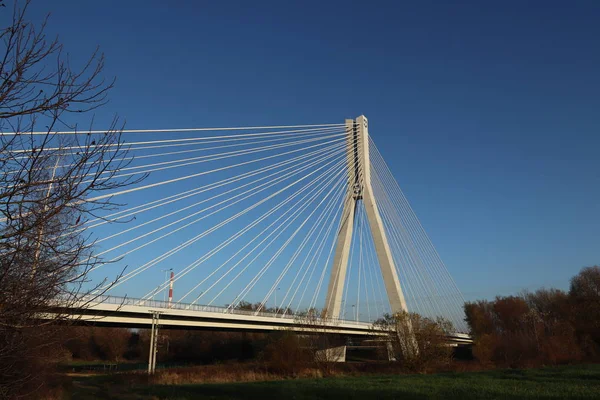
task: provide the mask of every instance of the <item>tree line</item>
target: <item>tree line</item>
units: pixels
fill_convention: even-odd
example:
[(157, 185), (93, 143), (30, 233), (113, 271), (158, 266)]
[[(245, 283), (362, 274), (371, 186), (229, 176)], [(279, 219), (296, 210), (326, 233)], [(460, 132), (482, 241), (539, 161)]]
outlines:
[(466, 303), (464, 307), (467, 321), (474, 341), (473, 354), (482, 364), (506, 367), (516, 367), (579, 362), (584, 361), (597, 361), (600, 357), (600, 266), (585, 267), (571, 279), (568, 291), (556, 289), (542, 289), (532, 292), (525, 292), (516, 296), (500, 296), (492, 300), (483, 300)]
[[(250, 333), (160, 329), (158, 339), (158, 351), (157, 355), (159, 363), (194, 364), (208, 364), (234, 360), (243, 361), (255, 358), (258, 353), (264, 346), (267, 339), (266, 334)], [(119, 328), (84, 326), (77, 327), (65, 327), (63, 331), (63, 360), (67, 362), (74, 360), (86, 361), (125, 362), (147, 362), (149, 353), (150, 333), (148, 329), (133, 330), (125, 328)]]

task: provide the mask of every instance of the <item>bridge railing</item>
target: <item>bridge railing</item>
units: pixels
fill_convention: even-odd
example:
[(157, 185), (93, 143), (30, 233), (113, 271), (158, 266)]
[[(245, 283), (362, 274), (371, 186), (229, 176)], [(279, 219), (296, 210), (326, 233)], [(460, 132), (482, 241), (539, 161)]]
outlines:
[[(101, 295), (90, 299), (90, 303), (98, 303), (133, 306), (147, 307), (153, 309), (172, 309), (190, 311), (206, 312), (226, 314), (231, 314), (277, 318), (289, 320), (294, 320), (301, 319), (303, 316), (286, 313), (278, 313), (259, 311), (245, 310), (218, 306), (180, 303), (164, 301), (105, 295)], [(329, 324), (348, 324), (362, 326), (371, 326), (371, 323), (352, 320), (347, 320), (336, 318), (322, 319), (320, 318), (315, 322)]]

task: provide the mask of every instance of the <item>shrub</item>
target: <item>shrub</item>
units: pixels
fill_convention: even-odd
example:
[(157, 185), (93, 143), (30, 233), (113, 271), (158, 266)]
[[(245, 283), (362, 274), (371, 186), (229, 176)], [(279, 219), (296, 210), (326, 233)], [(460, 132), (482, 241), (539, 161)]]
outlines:
[(111, 361), (120, 361), (124, 359), (124, 356), (128, 349), (131, 336), (131, 332), (124, 328), (109, 328), (103, 327), (93, 329), (93, 341), (98, 353), (99, 357), (104, 360)]
[(274, 335), (273, 339), (265, 348), (263, 355), (264, 361), (271, 372), (293, 376), (297, 376), (299, 372), (306, 368), (313, 361), (310, 350), (302, 343), (302, 339), (295, 333), (290, 331), (283, 331)]
[(584, 347), (586, 355), (594, 357), (600, 352), (600, 266), (582, 268), (579, 274), (572, 278), (570, 283), (569, 296), (573, 309), (573, 320), (577, 334), (581, 342), (586, 344)]
[(452, 358), (452, 347), (448, 346), (446, 335), (453, 330), (450, 322), (442, 318), (435, 320), (423, 317), (415, 313), (400, 312), (393, 315), (386, 314), (383, 318), (375, 322), (375, 326), (390, 331), (388, 338), (392, 346), (395, 357), (405, 369), (418, 372), (427, 372), (434, 368), (449, 364)]

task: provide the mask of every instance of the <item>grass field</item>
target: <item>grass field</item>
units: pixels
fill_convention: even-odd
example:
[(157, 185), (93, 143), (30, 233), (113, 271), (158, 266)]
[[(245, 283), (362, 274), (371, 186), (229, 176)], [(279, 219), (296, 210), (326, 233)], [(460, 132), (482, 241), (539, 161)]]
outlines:
[(600, 365), (581, 365), (579, 366), (555, 367), (524, 370), (506, 370), (460, 373), (447, 373), (427, 375), (369, 375), (314, 379), (306, 379), (245, 383), (174, 385), (155, 385), (145, 386), (115, 381), (115, 376), (77, 377), (72, 392), (72, 399), (170, 399), (175, 400), (200, 399), (410, 399), (600, 399)]

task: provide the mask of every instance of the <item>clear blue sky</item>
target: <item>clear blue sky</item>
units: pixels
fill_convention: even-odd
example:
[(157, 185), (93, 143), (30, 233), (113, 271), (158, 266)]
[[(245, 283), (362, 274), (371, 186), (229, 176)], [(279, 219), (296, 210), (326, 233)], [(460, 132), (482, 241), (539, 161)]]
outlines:
[(479, 298), (545, 286), (567, 287), (568, 278), (584, 266), (600, 264), (600, 1), (515, 1), (493, 2), (469, 1), (358, 2), (308, 1), (63, 1), (33, 3), (32, 16), (51, 11), (50, 31), (58, 33), (75, 60), (99, 45), (107, 58), (106, 75), (119, 78), (109, 105), (98, 114), (99, 125), (115, 112), (127, 119), (127, 128), (155, 128), (339, 122), (364, 113), (369, 119), (371, 134), (466, 298)]

